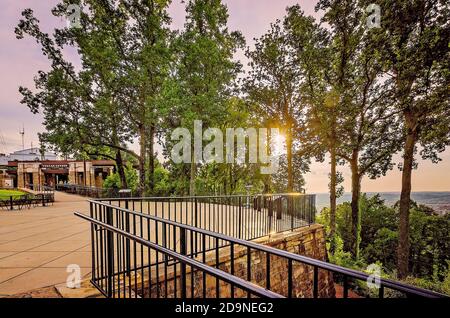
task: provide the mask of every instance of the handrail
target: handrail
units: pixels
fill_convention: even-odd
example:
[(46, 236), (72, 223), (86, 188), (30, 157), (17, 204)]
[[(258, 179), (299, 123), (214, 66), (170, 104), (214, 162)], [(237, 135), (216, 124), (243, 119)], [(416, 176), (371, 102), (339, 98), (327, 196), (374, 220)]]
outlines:
[(224, 195), (213, 195), (191, 196), (172, 196), (150, 197), (121, 197), (103, 198), (93, 199), (97, 202), (108, 201), (131, 200), (153, 200), (176, 199), (196, 199), (219, 198), (236, 198), (240, 197), (259, 196), (267, 197), (274, 196), (315, 196), (315, 194), (295, 193), (277, 193), (273, 194), (246, 194)]
[[(117, 209), (130, 214), (182, 228), (216, 238), (254, 249), (302, 263), (330, 271), (361, 280), (367, 280), (370, 276), (369, 274), (362, 272), (308, 257), (289, 252), (253, 242), (244, 240), (219, 233), (192, 226), (150, 215), (134, 211), (124, 208), (101, 202), (94, 200), (88, 200), (88, 202), (99, 204), (111, 208)], [(380, 286), (386, 287), (392, 289), (409, 294), (425, 297), (434, 298), (448, 298), (448, 296), (443, 294), (387, 279), (380, 277)]]
[(90, 222), (107, 229), (148, 247), (171, 257), (185, 264), (207, 273), (228, 283), (235, 285), (241, 289), (261, 297), (274, 298), (286, 298), (281, 295), (251, 283), (245, 280), (213, 267), (207, 265), (189, 257), (183, 255), (139, 237), (105, 223), (101, 222), (83, 214), (76, 212), (73, 214)]

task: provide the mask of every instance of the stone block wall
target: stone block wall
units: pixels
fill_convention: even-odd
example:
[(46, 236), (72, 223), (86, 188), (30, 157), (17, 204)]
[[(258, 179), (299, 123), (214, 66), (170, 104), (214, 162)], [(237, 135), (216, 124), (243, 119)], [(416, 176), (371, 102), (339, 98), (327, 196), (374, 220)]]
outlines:
[[(270, 237), (265, 237), (255, 240), (255, 242), (283, 250), (321, 260), (326, 260), (326, 250), (323, 226), (317, 224), (312, 226), (277, 234)], [(173, 266), (168, 268), (167, 277), (163, 270), (159, 271), (158, 279), (156, 279), (156, 272), (152, 270), (152, 276), (149, 293), (148, 279), (145, 287), (146, 293), (145, 297), (156, 297), (159, 288), (159, 295), (165, 295), (166, 287), (168, 297), (174, 297), (175, 283), (177, 287), (177, 297), (181, 297), (181, 283), (180, 276), (181, 268), (178, 264), (176, 275), (173, 270)], [(292, 297), (301, 298), (313, 297), (313, 267), (294, 262), (292, 276)], [(270, 290), (288, 297), (288, 261), (284, 258), (272, 255), (270, 259)], [(267, 268), (266, 253), (252, 250), (251, 255), (251, 283), (266, 288), (266, 276)], [(195, 270), (192, 276), (191, 268), (187, 265), (187, 297), (203, 297), (203, 273)], [(207, 252), (206, 263), (214, 267), (218, 266), (223, 271), (231, 273), (231, 266), (230, 248), (226, 247), (219, 250), (219, 260), (217, 265), (215, 251)], [(332, 274), (324, 270), (319, 270), (319, 298), (335, 298), (335, 292)], [(236, 276), (247, 280), (247, 248), (236, 247), (234, 253), (234, 272)], [(216, 297), (216, 278), (206, 274), (206, 297)], [(220, 292), (219, 297), (224, 298), (231, 297), (231, 285), (220, 280), (219, 285)], [(246, 297), (247, 293), (235, 287), (234, 292), (234, 297)], [(192, 283), (194, 287), (194, 294), (192, 295)]]

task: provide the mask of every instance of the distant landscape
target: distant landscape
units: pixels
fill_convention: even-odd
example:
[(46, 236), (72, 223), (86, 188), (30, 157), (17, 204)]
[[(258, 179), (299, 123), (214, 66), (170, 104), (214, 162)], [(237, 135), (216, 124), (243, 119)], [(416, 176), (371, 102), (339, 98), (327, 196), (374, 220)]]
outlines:
[[(423, 204), (432, 208), (438, 213), (442, 215), (443, 214), (450, 213), (450, 192), (412, 192), (411, 199), (415, 201), (419, 204)], [(380, 197), (384, 200), (387, 205), (394, 205), (400, 198), (400, 192), (380, 192)], [(329, 193), (316, 193), (316, 206), (318, 211), (320, 211), (325, 207), (329, 207)], [(351, 193), (347, 191), (344, 195), (337, 199), (338, 204), (351, 201)], [(370, 197), (376, 195), (378, 192), (367, 192), (366, 194)]]

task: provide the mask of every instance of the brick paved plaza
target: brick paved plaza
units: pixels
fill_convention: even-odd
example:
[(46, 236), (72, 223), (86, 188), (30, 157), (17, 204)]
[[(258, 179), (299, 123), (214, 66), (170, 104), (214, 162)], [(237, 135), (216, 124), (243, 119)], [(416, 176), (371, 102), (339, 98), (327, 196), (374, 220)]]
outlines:
[(32, 289), (44, 287), (65, 282), (68, 275), (66, 270), (68, 264), (79, 264), (84, 277), (90, 273), (91, 260), (89, 227), (88, 223), (74, 216), (73, 211), (88, 212), (88, 205), (85, 197), (56, 192), (54, 205), (47, 207), (38, 207), (16, 211), (8, 211), (0, 210), (0, 297), (21, 293)]

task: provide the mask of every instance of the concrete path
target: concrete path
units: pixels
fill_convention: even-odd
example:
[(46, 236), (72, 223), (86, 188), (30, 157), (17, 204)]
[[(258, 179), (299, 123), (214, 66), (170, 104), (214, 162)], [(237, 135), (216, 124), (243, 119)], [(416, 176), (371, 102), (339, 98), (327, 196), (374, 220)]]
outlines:
[(68, 264), (76, 264), (80, 266), (82, 276), (87, 277), (91, 270), (90, 237), (89, 223), (74, 216), (73, 212), (77, 211), (88, 213), (88, 204), (85, 197), (56, 192), (54, 206), (38, 207), (16, 211), (6, 211), (0, 210), (0, 297), (19, 293), (33, 289), (57, 284), (65, 282), (69, 274), (66, 272)]

